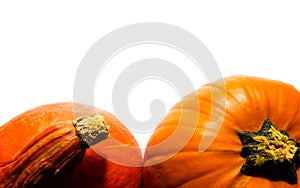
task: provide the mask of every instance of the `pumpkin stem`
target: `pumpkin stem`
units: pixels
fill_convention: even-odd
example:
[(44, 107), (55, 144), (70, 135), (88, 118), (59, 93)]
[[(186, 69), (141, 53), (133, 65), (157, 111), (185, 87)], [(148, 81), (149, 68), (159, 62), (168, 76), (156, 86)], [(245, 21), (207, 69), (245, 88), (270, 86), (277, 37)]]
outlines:
[(106, 125), (105, 121), (103, 116), (97, 115), (93, 116), (80, 117), (73, 121), (73, 124), (75, 128), (76, 134), (80, 137), (81, 141), (82, 144), (84, 148), (88, 148), (93, 145), (94, 145), (107, 138), (108, 136), (109, 125)]
[(262, 177), (266, 178), (273, 181), (284, 181), (290, 184), (298, 184), (297, 174), (296, 172), (299, 167), (300, 163), (300, 151), (299, 153), (300, 144), (295, 140), (289, 137), (289, 135), (286, 131), (282, 130), (277, 130), (269, 119), (265, 119), (260, 130), (257, 132), (246, 132), (238, 131), (238, 135), (243, 145), (240, 153), (243, 158), (245, 158), (245, 162), (241, 169), (241, 173), (246, 175)]

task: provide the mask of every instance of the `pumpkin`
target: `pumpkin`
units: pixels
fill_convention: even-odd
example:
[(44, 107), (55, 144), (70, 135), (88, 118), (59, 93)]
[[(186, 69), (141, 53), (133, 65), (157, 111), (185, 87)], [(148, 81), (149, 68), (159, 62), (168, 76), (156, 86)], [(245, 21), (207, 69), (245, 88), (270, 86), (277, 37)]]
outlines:
[(299, 170), (300, 158), (300, 114), (300, 92), (291, 85), (279, 81), (262, 78), (238, 75), (207, 84), (184, 98), (174, 106), (158, 126), (149, 140), (145, 154), (143, 175), (145, 187), (233, 187), (300, 187), (299, 181), (300, 174)]
[[(87, 105), (68, 103), (56, 103), (38, 107), (27, 111), (9, 121), (0, 128), (0, 187), (56, 187), (61, 186), (66, 179), (76, 168), (84, 158), (86, 149), (108, 138), (109, 131), (109, 127), (114, 127), (113, 121), (109, 121), (111, 125), (106, 124), (106, 120), (113, 116), (106, 112)], [(114, 128), (114, 131), (124, 132), (124, 127), (119, 130)]]

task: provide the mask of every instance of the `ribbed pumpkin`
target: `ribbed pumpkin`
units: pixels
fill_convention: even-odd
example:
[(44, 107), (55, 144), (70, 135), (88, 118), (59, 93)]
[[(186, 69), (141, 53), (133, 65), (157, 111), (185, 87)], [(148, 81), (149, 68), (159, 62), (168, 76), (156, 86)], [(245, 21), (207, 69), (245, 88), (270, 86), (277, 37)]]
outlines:
[(156, 129), (149, 142), (146, 150), (144, 162), (144, 181), (145, 187), (210, 187), (214, 188), (225, 187), (300, 187), (299, 181), (300, 173), (299, 169), (300, 159), (299, 143), (300, 139), (300, 93), (292, 86), (279, 81), (255, 77), (241, 76), (234, 76), (207, 84), (184, 98), (172, 108), (165, 118)]
[[(0, 187), (57, 187), (62, 186), (68, 177), (84, 159), (86, 150), (91, 146), (96, 148), (98, 143), (112, 136), (107, 135), (112, 133), (112, 135), (119, 134), (120, 137), (125, 137), (121, 141), (133, 140), (133, 137), (129, 135), (127, 129), (119, 124), (114, 125), (115, 118), (110, 114), (102, 110), (86, 105), (69, 103), (56, 103), (38, 107), (27, 111), (14, 118), (2, 126), (0, 128)], [(133, 171), (126, 169), (123, 171), (120, 167), (121, 173), (124, 177), (131, 176), (131, 172), (137, 176), (142, 174), (135, 169)], [(107, 181), (118, 182), (115, 177), (110, 179), (105, 179), (102, 181)], [(139, 152), (135, 152), (135, 158), (140, 159)], [(108, 167), (100, 169), (105, 173)], [(141, 179), (137, 177), (138, 180), (131, 180), (137, 183)], [(111, 126), (112, 131), (108, 130)], [(89, 182), (89, 179), (84, 180)]]

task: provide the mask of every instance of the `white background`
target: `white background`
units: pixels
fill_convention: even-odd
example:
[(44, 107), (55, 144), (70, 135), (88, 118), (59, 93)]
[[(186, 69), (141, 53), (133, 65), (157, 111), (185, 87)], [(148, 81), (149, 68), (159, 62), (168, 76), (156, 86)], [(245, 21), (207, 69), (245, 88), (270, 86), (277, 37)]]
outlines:
[[(97, 40), (114, 30), (127, 25), (142, 22), (160, 22), (172, 24), (185, 29), (199, 38), (208, 48), (215, 58), (224, 77), (236, 74), (244, 74), (270, 78), (280, 80), (291, 84), (300, 89), (299, 69), (300, 57), (300, 1), (255, 1), (194, 1), (176, 1), (172, 0), (158, 1), (154, 0), (150, 1), (73, 1), (0, 1), (0, 8), (0, 124), (3, 124), (15, 116), (33, 107), (50, 103), (73, 100), (73, 92), (74, 80), (77, 69), (84, 55)], [(132, 113), (142, 119), (147, 116), (148, 103), (132, 102), (132, 98), (141, 101), (143, 95), (152, 98), (145, 91), (145, 85), (141, 85), (136, 92), (132, 92), (131, 105)], [(167, 109), (177, 101), (176, 94), (170, 89), (170, 97), (165, 98)], [(104, 103), (100, 106), (101, 102), (97, 106), (111, 112), (111, 105)], [(136, 54), (149, 56), (148, 50)], [(143, 145), (148, 141), (140, 137), (139, 142)], [(154, 87), (160, 84), (149, 84), (148, 88)], [(174, 56), (166, 52), (163, 56)], [(197, 87), (206, 82), (196, 83)], [(110, 84), (109, 78), (106, 83)], [(106, 100), (101, 98), (96, 100)]]

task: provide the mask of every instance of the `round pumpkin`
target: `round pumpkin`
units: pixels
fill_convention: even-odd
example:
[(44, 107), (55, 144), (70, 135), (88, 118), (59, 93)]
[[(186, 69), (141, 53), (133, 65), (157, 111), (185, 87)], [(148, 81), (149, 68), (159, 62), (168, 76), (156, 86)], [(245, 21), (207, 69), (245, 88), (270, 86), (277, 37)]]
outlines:
[(207, 84), (184, 98), (173, 107), (156, 129), (149, 141), (145, 154), (143, 175), (145, 187), (233, 187), (300, 187), (300, 173), (299, 169), (300, 161), (300, 92), (291, 85), (279, 81), (255, 77), (241, 76), (233, 76), (228, 78)]
[[(0, 127), (0, 187), (65, 187), (69, 186), (76, 187), (99, 187), (109, 185), (116, 185), (116, 187), (123, 187), (120, 181), (126, 182), (133, 187), (139, 187), (141, 183), (141, 153), (133, 137), (126, 128), (114, 116), (107, 112), (87, 105), (68, 103), (57, 103), (40, 106), (27, 111), (17, 116)], [(73, 172), (79, 164), (81, 176), (75, 180), (70, 177)], [(117, 170), (118, 172), (112, 175), (111, 172)], [(105, 140), (107, 142), (99, 144)]]

